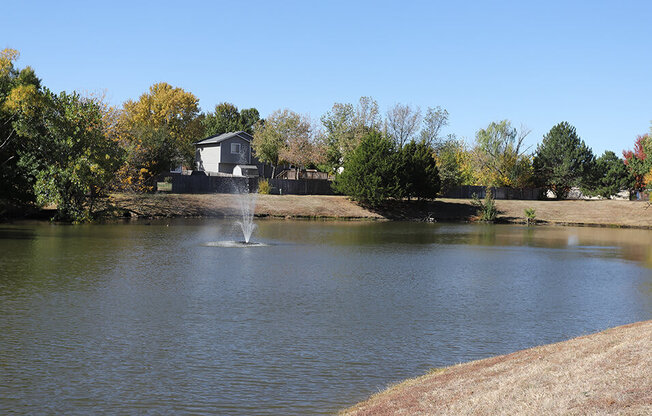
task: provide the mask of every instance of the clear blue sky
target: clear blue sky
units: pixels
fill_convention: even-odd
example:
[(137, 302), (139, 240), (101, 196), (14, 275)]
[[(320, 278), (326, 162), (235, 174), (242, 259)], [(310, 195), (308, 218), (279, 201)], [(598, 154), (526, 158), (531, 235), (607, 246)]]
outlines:
[(532, 130), (528, 144), (535, 145), (554, 124), (565, 120), (576, 126), (581, 137), (599, 154), (606, 150), (632, 149), (635, 136), (649, 131), (652, 117), (652, 1), (480, 1), (476, 2), (394, 1), (227, 1), (142, 2), (136, 0), (96, 2), (13, 1), (1, 4), (0, 48), (11, 47), (20, 51), (19, 67), (31, 65), (51, 90), (106, 91), (113, 104), (137, 98), (153, 83), (164, 81), (190, 91), (198, 97), (203, 111), (211, 111), (217, 102), (228, 101), (242, 108), (257, 107), (263, 117), (277, 109), (286, 107), (317, 119), (336, 102), (355, 102), (362, 95), (374, 96), (383, 111), (398, 102), (426, 107), (439, 105), (450, 111), (450, 125), (445, 130), (472, 141), (476, 131), (491, 122), (507, 118), (517, 127), (522, 124)]

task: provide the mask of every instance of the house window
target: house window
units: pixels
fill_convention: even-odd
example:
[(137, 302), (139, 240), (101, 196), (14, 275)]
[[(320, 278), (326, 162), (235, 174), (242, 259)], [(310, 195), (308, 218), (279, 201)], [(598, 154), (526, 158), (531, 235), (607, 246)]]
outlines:
[(231, 143), (231, 153), (234, 154), (240, 154), (241, 152), (241, 144), (239, 143)]

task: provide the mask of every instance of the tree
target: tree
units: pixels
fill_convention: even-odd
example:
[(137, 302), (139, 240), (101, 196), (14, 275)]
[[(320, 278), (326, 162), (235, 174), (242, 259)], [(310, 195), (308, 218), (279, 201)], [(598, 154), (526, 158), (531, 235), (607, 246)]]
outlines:
[(471, 185), (475, 183), (473, 174), (472, 155), (463, 141), (458, 139), (454, 136), (450, 136), (437, 148), (435, 157), (441, 183), (441, 189), (446, 192), (455, 187), (463, 185)]
[(566, 122), (561, 122), (552, 128), (544, 137), (542, 143), (538, 145), (534, 159), (534, 174), (539, 184), (553, 191), (557, 199), (562, 199), (566, 197), (572, 186), (581, 186), (590, 181), (595, 161), (592, 151), (577, 134), (575, 127)]
[(345, 162), (343, 172), (337, 176), (333, 185), (335, 190), (350, 197), (359, 202), (375, 206), (388, 199), (397, 195), (399, 188), (395, 146), (391, 141), (376, 131), (372, 131), (363, 136), (359, 145)]
[(628, 171), (623, 159), (620, 159), (613, 151), (605, 151), (603, 155), (596, 159), (593, 175), (586, 191), (589, 194), (599, 195), (608, 198), (619, 193), (622, 189), (630, 189), (633, 182), (633, 178)]
[(354, 129), (355, 110), (353, 104), (347, 104), (335, 103), (331, 109), (321, 117), (321, 122), (325, 130), (324, 140), (326, 152), (325, 150), (324, 166), (328, 172), (335, 173), (339, 167), (343, 164), (345, 154), (352, 150), (355, 135)]
[(300, 151), (305, 144), (310, 142), (311, 127), (310, 120), (306, 117), (293, 112), (288, 109), (274, 111), (265, 121), (265, 123), (259, 123), (255, 130), (252, 146), (258, 159), (263, 162), (271, 164), (273, 168), (272, 176), (274, 176), (276, 168), (281, 161), (285, 161), (300, 166), (304, 166), (306, 160)]
[(103, 124), (103, 117), (100, 105), (91, 99), (83, 98), (76, 93), (69, 94), (64, 92), (57, 95), (45, 89), (43, 100), (44, 106), (39, 109), (39, 118), (43, 123), (35, 123), (33, 118), (24, 115), (16, 123), (17, 131), (32, 142), (32, 149), (21, 157), (20, 163), (30, 170), (35, 179), (34, 188), (37, 201), (40, 205), (57, 204), (56, 220), (83, 221), (91, 219), (94, 214), (94, 197), (101, 195), (112, 180), (116, 171), (121, 163), (120, 150), (116, 142), (106, 139)]
[(242, 130), (252, 135), (255, 127), (260, 120), (261, 122), (259, 111), (255, 108), (250, 108), (246, 109), (240, 110), (241, 130)]
[(127, 136), (127, 141), (138, 144), (137, 133), (146, 129), (154, 130), (163, 129), (170, 135), (170, 145), (173, 155), (170, 161), (172, 165), (184, 164), (191, 167), (194, 162), (194, 143), (202, 138), (204, 130), (199, 112), (199, 101), (193, 94), (182, 89), (173, 87), (166, 83), (158, 83), (151, 86), (148, 92), (141, 95), (138, 101), (127, 100), (124, 104), (120, 121)]
[(381, 127), (381, 124), (379, 108), (377, 102), (372, 97), (366, 96), (360, 97), (360, 98), (355, 110), (354, 125), (356, 132), (356, 138), (360, 139), (368, 133), (374, 130), (379, 131)]
[(423, 126), (419, 135), (422, 141), (436, 149), (439, 147), (441, 139), (440, 134), (442, 128), (448, 124), (448, 120), (449, 114), (447, 110), (443, 109), (439, 106), (432, 108), (428, 108), (423, 119)]
[(419, 108), (413, 108), (408, 105), (397, 104), (389, 110), (387, 114), (387, 120), (386, 124), (387, 128), (387, 133), (396, 143), (400, 150), (406, 142), (413, 140), (421, 121), (421, 113)]
[(202, 121), (204, 128), (204, 134), (208, 136), (217, 135), (229, 132), (242, 131), (252, 134), (254, 126), (260, 119), (258, 111), (254, 108), (240, 110), (233, 104), (224, 102), (216, 105), (213, 113), (209, 113)]
[(148, 192), (154, 190), (156, 176), (177, 167), (177, 153), (175, 149), (173, 139), (165, 125), (159, 126), (144, 125), (135, 127), (131, 130), (132, 138), (122, 143), (122, 148), (126, 153), (125, 159), (116, 176), (120, 183), (119, 189), (135, 192)]
[(522, 149), (523, 142), (530, 130), (512, 128), (509, 120), (503, 120), (497, 123), (492, 121), (486, 129), (479, 130), (476, 134), (475, 159), (478, 166), (479, 175), (482, 185), (495, 186), (521, 187), (528, 185), (531, 178), (531, 161), (524, 153), (526, 149)]
[(28, 139), (20, 134), (15, 127), (17, 121), (21, 118), (32, 118), (37, 121), (38, 110), (42, 104), (42, 98), (41, 82), (30, 67), (19, 70), (14, 67), (14, 63), (19, 57), (18, 51), (11, 49), (5, 49), (0, 52), (0, 198), (13, 203), (24, 204), (34, 200), (33, 185), (34, 177), (19, 163), (22, 156), (28, 152), (30, 145)]
[(434, 149), (423, 141), (417, 142), (411, 141), (398, 150), (398, 154), (400, 162), (398, 166), (398, 173), (400, 180), (400, 195), (409, 198), (415, 197), (419, 199), (430, 199), (435, 198), (440, 188), (440, 179), (434, 156)]
[(356, 105), (339, 103), (335, 103), (330, 111), (321, 117), (322, 124), (325, 129), (324, 140), (325, 151), (324, 168), (333, 174), (343, 166), (347, 158), (358, 146), (362, 138), (372, 131), (379, 131), (381, 127), (379, 108), (377, 103), (373, 98), (362, 96)]
[(639, 191), (645, 190), (652, 182), (652, 157), (647, 157), (652, 154), (652, 137), (647, 134), (645, 135), (639, 135), (636, 140), (633, 151), (631, 150), (623, 151), (623, 155), (625, 159), (625, 164), (633, 179), (633, 189)]
[(279, 159), (295, 166), (296, 179), (299, 179), (299, 169), (305, 168), (307, 165), (312, 164), (320, 163), (317, 145), (313, 139), (311, 122), (307, 117), (296, 114), (289, 113), (287, 124), (288, 128), (284, 134), (284, 142), (279, 151)]

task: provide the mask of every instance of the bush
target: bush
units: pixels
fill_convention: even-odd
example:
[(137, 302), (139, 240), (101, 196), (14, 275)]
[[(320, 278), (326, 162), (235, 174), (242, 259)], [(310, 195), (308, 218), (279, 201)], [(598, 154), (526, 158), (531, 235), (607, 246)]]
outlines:
[(270, 188), (269, 181), (266, 179), (259, 179), (258, 186), (258, 193), (261, 194), (270, 194)]
[(495, 220), (498, 212), (495, 203), (492, 193), (491, 188), (487, 186), (484, 202), (480, 200), (476, 194), (473, 194), (473, 199), (472, 204), (477, 207), (478, 211), (478, 215), (481, 221), (491, 222)]
[(536, 216), (535, 209), (533, 208), (528, 208), (524, 210), (524, 211), (526, 218), (526, 222), (528, 226), (530, 223), (531, 222), (535, 223), (536, 221)]

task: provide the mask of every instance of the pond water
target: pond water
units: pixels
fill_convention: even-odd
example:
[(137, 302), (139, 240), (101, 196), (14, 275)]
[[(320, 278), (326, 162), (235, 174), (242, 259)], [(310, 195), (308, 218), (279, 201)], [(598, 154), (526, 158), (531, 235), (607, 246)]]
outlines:
[(500, 225), (351, 222), (261, 221), (251, 241), (265, 244), (249, 247), (227, 247), (212, 243), (237, 240), (239, 231), (230, 220), (176, 220), (163, 222), (77, 226), (40, 224), (0, 225), (0, 414), (12, 413), (191, 413), (237, 415), (276, 414), (328, 414), (347, 407), (394, 382), (424, 373), (430, 369), (549, 343), (652, 317), (652, 231)]

